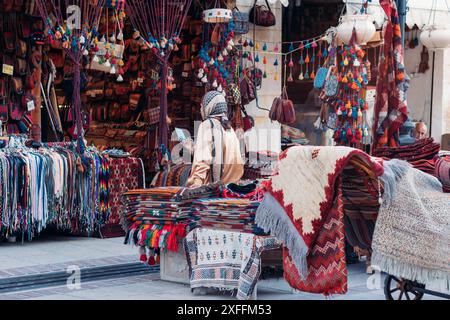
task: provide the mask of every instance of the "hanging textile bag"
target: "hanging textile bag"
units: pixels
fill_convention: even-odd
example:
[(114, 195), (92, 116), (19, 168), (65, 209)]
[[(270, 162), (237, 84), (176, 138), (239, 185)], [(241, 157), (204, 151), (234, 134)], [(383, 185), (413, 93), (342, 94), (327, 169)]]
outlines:
[(329, 75), (326, 81), (324, 88), (324, 92), (326, 97), (332, 97), (336, 96), (339, 90), (339, 78), (337, 74), (337, 70), (336, 67), (332, 67), (331, 69), (330, 67)]
[(0, 121), (2, 121), (4, 123), (8, 121), (8, 105), (5, 99), (2, 99), (2, 101), (0, 101)]
[(266, 6), (262, 5), (257, 5), (257, 0), (255, 0), (254, 4), (249, 14), (249, 21), (254, 24), (258, 26), (269, 27), (274, 26), (276, 23), (276, 18), (270, 7), (270, 6), (267, 0), (264, 2), (266, 2)]
[(249, 32), (249, 13), (245, 13), (240, 11), (236, 6), (233, 10), (233, 19), (235, 27), (234, 28), (234, 33), (238, 35), (240, 35), (245, 34)]
[(150, 125), (151, 125), (159, 123), (160, 119), (160, 107), (156, 107), (158, 108), (153, 108), (149, 109), (146, 113), (146, 121)]
[(256, 99), (256, 90), (254, 84), (251, 80), (247, 75), (244, 75), (244, 76), (240, 83), (241, 101), (242, 105), (246, 105), (250, 103), (254, 100)]
[(318, 69), (318, 70), (314, 80), (314, 88), (318, 89), (322, 89), (325, 84), (325, 82), (328, 72), (328, 68), (322, 67)]
[(241, 104), (241, 93), (238, 85), (234, 83), (232, 83), (227, 86), (227, 92), (226, 99), (228, 104), (236, 105)]
[(292, 101), (288, 98), (286, 85), (284, 85), (281, 96), (274, 99), (271, 109), (269, 113), (269, 118), (273, 121), (277, 121), (282, 124), (291, 124), (295, 122), (296, 116), (294, 106)]

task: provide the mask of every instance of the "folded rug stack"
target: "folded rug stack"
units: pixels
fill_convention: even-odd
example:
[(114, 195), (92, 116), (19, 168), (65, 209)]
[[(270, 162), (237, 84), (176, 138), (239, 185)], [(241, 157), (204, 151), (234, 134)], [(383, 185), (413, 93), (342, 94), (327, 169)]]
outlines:
[(123, 195), (123, 201), (122, 224), (127, 233), (125, 243), (132, 243), (139, 246), (144, 246), (154, 249), (166, 248), (173, 251), (178, 250), (178, 238), (184, 238), (187, 232), (194, 228), (193, 217), (191, 206), (193, 199), (216, 196), (220, 193), (220, 186), (217, 184), (193, 189), (189, 189), (182, 187), (165, 187), (146, 189), (131, 190)]
[(444, 153), (437, 156), (436, 159), (435, 174), (436, 176), (440, 181), (442, 183), (444, 192), (449, 193), (450, 193), (450, 153)]
[(234, 231), (238, 231), (257, 234), (258, 235), (265, 233), (255, 225), (255, 214), (260, 202), (247, 199), (227, 198), (212, 198), (208, 199), (201, 199), (194, 201), (192, 206), (194, 213), (197, 227)]
[(418, 140), (416, 143), (409, 145), (396, 148), (380, 148), (374, 151), (374, 156), (378, 157), (382, 157), (390, 159), (398, 159), (406, 161), (410, 163), (413, 167), (429, 174), (434, 175), (435, 173), (435, 161), (433, 160), (440, 150), (440, 144), (434, 142), (433, 137), (428, 139)]

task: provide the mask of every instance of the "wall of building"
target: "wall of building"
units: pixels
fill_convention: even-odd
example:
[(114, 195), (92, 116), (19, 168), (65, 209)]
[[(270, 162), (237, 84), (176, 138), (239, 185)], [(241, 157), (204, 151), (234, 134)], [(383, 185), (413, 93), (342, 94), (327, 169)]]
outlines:
[(417, 121), (423, 120), (427, 125), (430, 130), (430, 134), (435, 140), (440, 142), (443, 134), (450, 133), (450, 49), (435, 52), (434, 67), (434, 84), (433, 81), (433, 52), (428, 53), (430, 57), (429, 62), (430, 69), (426, 73), (422, 74), (417, 73), (421, 58), (422, 44), (414, 49), (407, 49), (405, 52), (405, 64), (408, 71), (411, 76), (410, 88), (408, 92), (408, 104), (410, 111), (410, 120)]
[[(255, 101), (246, 106), (247, 113), (255, 119), (255, 131), (250, 142), (250, 149), (261, 151), (268, 150), (276, 152), (280, 151), (281, 132), (279, 123), (271, 121), (268, 116), (268, 111), (259, 109)], [(269, 110), (275, 97), (280, 95), (281, 89), (281, 56), (267, 55), (267, 78), (263, 79), (262, 84), (262, 88), (258, 92), (259, 106)], [(277, 4), (270, 6), (276, 17), (276, 25), (269, 28), (256, 26), (255, 38), (261, 43), (278, 41), (282, 41), (282, 8), (280, 2), (275, 3)], [(254, 2), (253, 0), (236, 0), (236, 4), (240, 11), (245, 12), (249, 12)], [(276, 68), (272, 65), (277, 57), (280, 65), (278, 68), (278, 80), (275, 80)], [(250, 25), (250, 31), (245, 37), (253, 37), (253, 25)], [(259, 69), (263, 69), (262, 58), (260, 54), (261, 61), (258, 65)]]

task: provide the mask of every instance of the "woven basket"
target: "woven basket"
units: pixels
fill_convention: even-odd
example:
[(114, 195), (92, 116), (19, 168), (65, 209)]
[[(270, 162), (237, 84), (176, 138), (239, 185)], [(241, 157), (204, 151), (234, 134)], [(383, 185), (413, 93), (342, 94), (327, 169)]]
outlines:
[(242, 12), (236, 7), (233, 11), (233, 19), (235, 27), (234, 30), (235, 34), (245, 34), (249, 32), (249, 13), (246, 13)]

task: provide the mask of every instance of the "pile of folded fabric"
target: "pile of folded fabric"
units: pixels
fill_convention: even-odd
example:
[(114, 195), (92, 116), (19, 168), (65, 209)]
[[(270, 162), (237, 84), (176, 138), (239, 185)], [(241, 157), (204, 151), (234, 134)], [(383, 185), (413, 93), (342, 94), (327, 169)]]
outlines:
[(189, 204), (184, 201), (178, 201), (174, 198), (183, 189), (180, 187), (168, 187), (164, 188), (142, 189), (128, 191), (124, 195), (124, 204), (123, 221), (126, 226), (127, 234), (125, 239), (125, 243), (133, 243), (139, 246), (145, 246), (154, 249), (164, 248), (175, 251), (178, 249), (177, 240), (177, 236), (184, 237), (190, 221), (190, 213)]
[(178, 251), (178, 238), (184, 238), (187, 232), (195, 227), (193, 220), (191, 205), (193, 199), (216, 196), (220, 193), (220, 184), (215, 184), (198, 188), (190, 189), (182, 187), (163, 187), (147, 189), (139, 189), (126, 192), (123, 196), (122, 224), (127, 233), (125, 240), (126, 244), (132, 243), (139, 246), (155, 249), (165, 248), (172, 251)]
[(252, 201), (248, 199), (228, 198), (207, 198), (195, 200), (192, 205), (193, 213), (195, 217), (196, 227), (233, 231), (237, 231), (259, 235), (265, 234), (262, 230), (255, 225), (255, 217), (256, 211), (261, 201)]
[(398, 159), (406, 161), (413, 165), (413, 167), (422, 171), (430, 174), (435, 176), (435, 162), (434, 157), (439, 153), (440, 149), (440, 144), (436, 143), (433, 138), (419, 140), (415, 143), (410, 145), (393, 148), (380, 148), (374, 151), (373, 155), (377, 157), (381, 157), (391, 159)]
[(270, 176), (273, 172), (275, 167), (278, 160), (278, 154), (270, 151), (261, 151), (259, 152), (249, 152), (247, 161), (244, 166), (244, 174), (242, 178), (244, 180), (253, 180), (266, 178)]
[(443, 191), (447, 193), (450, 193), (450, 152), (446, 152), (445, 154), (444, 152), (436, 156), (435, 176), (439, 179), (443, 186)]

